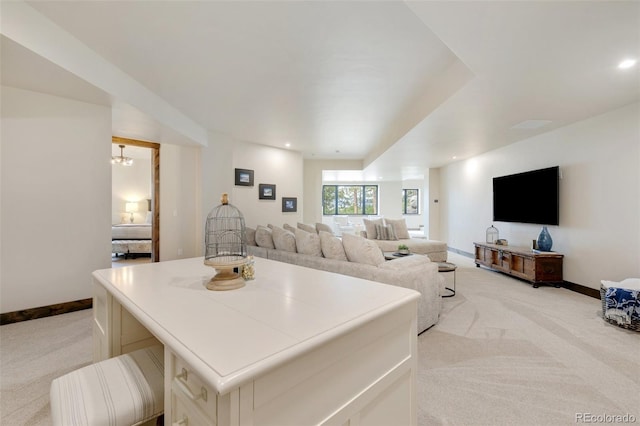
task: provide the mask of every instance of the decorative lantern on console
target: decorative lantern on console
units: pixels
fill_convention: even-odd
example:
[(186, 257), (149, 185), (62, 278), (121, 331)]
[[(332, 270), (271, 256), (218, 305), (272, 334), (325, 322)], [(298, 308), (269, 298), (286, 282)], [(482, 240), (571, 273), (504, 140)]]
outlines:
[(205, 255), (204, 264), (215, 268), (216, 274), (206, 286), (211, 290), (230, 290), (242, 287), (246, 284), (238, 272), (234, 272), (234, 268), (242, 268), (247, 260), (246, 235), (245, 223), (242, 213), (235, 207), (228, 202), (228, 195), (224, 193), (221, 200), (221, 204), (213, 209), (208, 215), (205, 230)]
[(497, 228), (496, 229), (493, 225), (486, 229), (486, 242), (490, 244), (496, 244), (499, 238), (499, 232)]

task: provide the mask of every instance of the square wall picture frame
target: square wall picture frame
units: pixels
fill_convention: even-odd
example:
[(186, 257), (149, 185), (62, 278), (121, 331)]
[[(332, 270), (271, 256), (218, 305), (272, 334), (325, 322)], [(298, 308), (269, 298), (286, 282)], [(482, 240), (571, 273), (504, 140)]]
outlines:
[(238, 186), (250, 186), (250, 187), (254, 186), (254, 171), (249, 169), (243, 169), (235, 168), (235, 185)]
[(276, 185), (272, 184), (259, 184), (259, 199), (270, 200), (275, 200), (276, 198)]
[(295, 197), (283, 197), (282, 200), (282, 212), (297, 212), (297, 198)]

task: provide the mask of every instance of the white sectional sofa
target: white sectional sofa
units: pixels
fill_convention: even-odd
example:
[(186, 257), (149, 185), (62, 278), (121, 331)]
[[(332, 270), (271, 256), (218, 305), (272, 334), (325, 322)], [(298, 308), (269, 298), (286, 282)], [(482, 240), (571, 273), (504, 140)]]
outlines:
[(445, 242), (423, 238), (411, 238), (404, 219), (395, 220), (383, 218), (373, 220), (363, 219), (363, 224), (366, 230), (361, 232), (361, 236), (374, 242), (382, 251), (387, 252), (397, 251), (400, 244), (406, 245), (413, 254), (427, 255), (432, 262), (447, 262), (447, 245)]
[(299, 229), (292, 231), (272, 226), (271, 229), (259, 226), (257, 230), (248, 229), (248, 254), (269, 259), (365, 279), (412, 289), (423, 294), (418, 304), (418, 333), (422, 332), (438, 322), (442, 306), (442, 296), (444, 289), (444, 279), (438, 272), (437, 264), (431, 262), (427, 256), (411, 256), (386, 262), (379, 248), (373, 243), (361, 237), (353, 235), (343, 235), (342, 241), (329, 233), (323, 232), (316, 234)]

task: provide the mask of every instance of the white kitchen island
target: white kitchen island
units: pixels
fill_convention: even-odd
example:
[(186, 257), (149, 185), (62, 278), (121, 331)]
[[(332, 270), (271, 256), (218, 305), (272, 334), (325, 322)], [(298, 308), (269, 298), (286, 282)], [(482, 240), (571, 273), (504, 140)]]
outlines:
[(208, 425), (309, 425), (313, 424), (350, 425), (416, 425), (416, 396), (417, 346), (416, 305), (419, 293), (408, 289), (264, 259), (255, 259), (255, 280), (247, 281), (246, 287), (229, 291), (210, 291), (204, 287), (216, 271), (203, 265), (203, 257), (94, 271), (93, 275), (94, 291), (94, 362), (159, 342), (165, 346), (165, 424)]

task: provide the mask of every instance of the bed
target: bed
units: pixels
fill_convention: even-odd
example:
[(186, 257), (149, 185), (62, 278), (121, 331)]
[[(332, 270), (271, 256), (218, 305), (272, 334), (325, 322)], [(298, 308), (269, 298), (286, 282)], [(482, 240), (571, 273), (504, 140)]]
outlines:
[(152, 244), (152, 226), (148, 223), (135, 223), (131, 224), (120, 224), (112, 225), (112, 253), (116, 255), (124, 255), (125, 258), (140, 254), (151, 254)]

